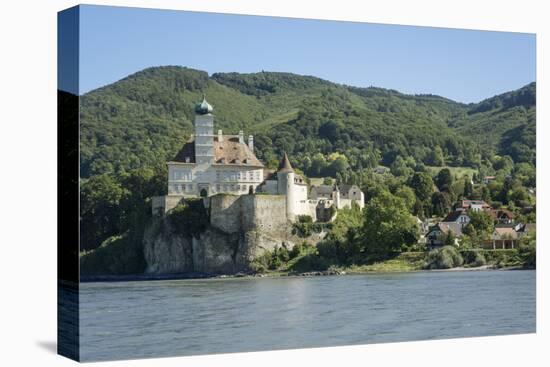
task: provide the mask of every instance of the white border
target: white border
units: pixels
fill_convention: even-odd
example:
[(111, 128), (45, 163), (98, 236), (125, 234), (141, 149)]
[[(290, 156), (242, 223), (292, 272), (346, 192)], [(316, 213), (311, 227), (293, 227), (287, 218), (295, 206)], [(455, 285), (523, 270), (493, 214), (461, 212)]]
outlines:
[[(1, 46), (0, 61), (1, 114), (0, 121), (0, 184), (1, 194), (0, 225), (2, 301), (0, 330), (2, 350), (0, 364), (6, 366), (31, 365), (71, 365), (75, 363), (53, 354), (56, 335), (56, 12), (77, 4), (73, 1), (54, 0), (34, 1), (11, 1), (1, 2), (0, 21)], [(549, 149), (545, 143), (549, 137), (544, 102), (550, 100), (547, 77), (544, 70), (550, 35), (544, 2), (530, 0), (516, 1), (436, 1), (420, 0), (350, 1), (230, 0), (161, 0), (107, 1), (97, 0), (93, 4), (131, 6), (320, 19), (347, 20), (383, 23), (514, 31), (537, 33), (537, 86), (538, 206), (537, 335), (474, 338), (274, 352), (250, 353), (113, 362), (93, 364), (100, 366), (269, 366), (313, 365), (317, 366), (376, 365), (439, 366), (543, 366), (549, 358), (542, 345), (549, 345), (548, 269), (547, 232), (542, 224), (548, 221), (548, 164), (543, 157), (548, 157)]]

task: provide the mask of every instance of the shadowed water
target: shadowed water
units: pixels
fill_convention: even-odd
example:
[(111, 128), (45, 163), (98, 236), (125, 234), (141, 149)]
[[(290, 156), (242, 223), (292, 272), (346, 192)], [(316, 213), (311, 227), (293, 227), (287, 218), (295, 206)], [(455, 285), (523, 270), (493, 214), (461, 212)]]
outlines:
[(497, 335), (535, 332), (535, 271), (473, 271), (469, 272), (426, 272), (352, 276), (213, 279), (82, 284), (80, 297), (81, 357), (83, 361), (251, 351), (434, 339), (457, 337)]

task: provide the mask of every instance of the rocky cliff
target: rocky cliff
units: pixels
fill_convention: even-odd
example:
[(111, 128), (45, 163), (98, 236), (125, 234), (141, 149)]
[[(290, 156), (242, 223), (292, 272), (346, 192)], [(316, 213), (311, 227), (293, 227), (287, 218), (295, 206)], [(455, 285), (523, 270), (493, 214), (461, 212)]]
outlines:
[(231, 196), (227, 195), (219, 195), (208, 199), (205, 203), (209, 209), (210, 223), (203, 232), (194, 236), (179, 234), (170, 216), (155, 218), (144, 232), (144, 256), (147, 264), (146, 274), (164, 274), (197, 272), (227, 274), (248, 271), (251, 260), (268, 250), (272, 250), (277, 246), (286, 246), (289, 250), (297, 241), (304, 240), (292, 235), (292, 225), (285, 217), (284, 197), (264, 195)]

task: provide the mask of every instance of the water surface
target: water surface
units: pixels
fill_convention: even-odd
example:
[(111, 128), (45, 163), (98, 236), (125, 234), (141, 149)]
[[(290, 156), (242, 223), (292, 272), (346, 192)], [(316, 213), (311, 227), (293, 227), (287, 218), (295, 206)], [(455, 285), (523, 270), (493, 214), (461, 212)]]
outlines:
[(254, 351), (448, 338), (526, 333), (535, 332), (535, 271), (473, 271), (469, 272), (427, 272), (318, 277), (247, 278), (99, 283), (82, 283), (80, 297), (81, 357), (83, 361)]

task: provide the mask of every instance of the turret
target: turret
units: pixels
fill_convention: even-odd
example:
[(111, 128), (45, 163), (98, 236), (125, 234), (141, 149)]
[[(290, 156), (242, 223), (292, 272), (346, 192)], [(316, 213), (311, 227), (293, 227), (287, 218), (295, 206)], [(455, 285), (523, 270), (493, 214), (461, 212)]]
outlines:
[(336, 209), (340, 209), (340, 194), (339, 187), (336, 185), (334, 185), (333, 194), (332, 192), (334, 206)]
[(213, 139), (214, 141), (213, 124), (214, 118), (212, 114), (213, 108), (206, 100), (203, 94), (203, 101), (195, 106), (195, 112), (196, 112), (194, 124), (195, 130), (195, 159), (198, 164), (205, 163), (211, 164), (214, 163), (214, 158)]
[(285, 152), (283, 159), (282, 159), (277, 172), (278, 188), (278, 193), (286, 196), (286, 215), (288, 220), (294, 221), (295, 217), (295, 199), (294, 201), (295, 194), (294, 189), (295, 191), (294, 179), (295, 181), (295, 173), (292, 167), (288, 158), (287, 154)]

